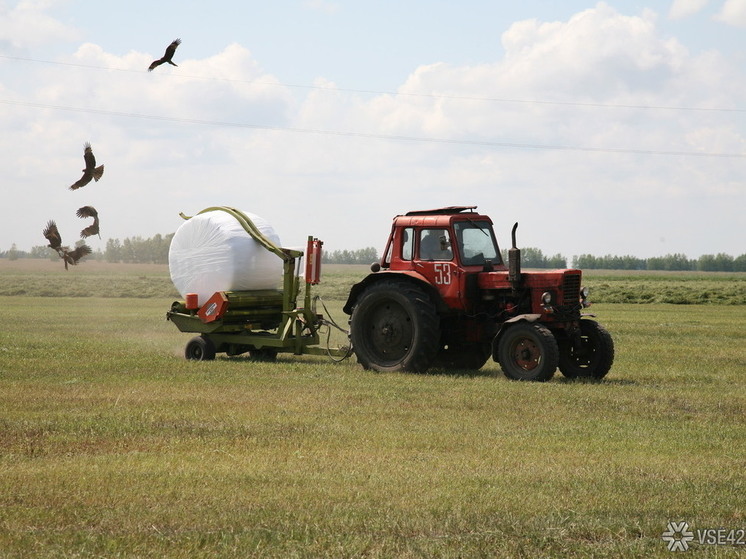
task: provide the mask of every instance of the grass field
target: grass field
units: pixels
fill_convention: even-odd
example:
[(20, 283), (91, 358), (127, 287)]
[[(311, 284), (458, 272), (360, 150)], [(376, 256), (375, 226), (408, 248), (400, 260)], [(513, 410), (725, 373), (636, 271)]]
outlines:
[[(0, 258), (0, 296), (13, 296), (126, 297), (137, 298), (160, 297), (175, 299), (180, 297), (171, 283), (167, 265), (137, 264), (111, 264), (93, 261), (85, 262), (66, 272), (61, 262), (37, 259), (9, 260)], [(746, 273), (652, 272), (625, 272), (592, 270), (584, 273), (584, 283), (592, 289), (592, 300), (599, 303), (656, 303), (691, 304), (746, 305)], [(323, 282), (316, 291), (326, 299), (345, 299), (352, 283), (363, 278), (370, 271), (367, 265), (324, 265)]]
[[(670, 521), (687, 521), (696, 535), (684, 557), (741, 557), (746, 547), (699, 544), (696, 529), (746, 529), (746, 443), (746, 306), (737, 304), (598, 304), (591, 308), (614, 336), (618, 358), (603, 382), (570, 382), (558, 377), (546, 384), (508, 382), (492, 361), (478, 374), (378, 374), (362, 370), (353, 360), (337, 363), (318, 357), (280, 356), (276, 364), (224, 357), (211, 362), (186, 362), (181, 355), (189, 337), (164, 320), (172, 299), (166, 268), (79, 266), (68, 273), (45, 261), (39, 270), (0, 265), (0, 404), (0, 558), (25, 557), (670, 557), (661, 536)], [(743, 278), (702, 275), (685, 279), (601, 274), (589, 277), (596, 286), (649, 281), (673, 291), (683, 282), (695, 292), (715, 288), (743, 290)], [(324, 293), (331, 315), (343, 326), (342, 297), (361, 270), (329, 269)], [(134, 286), (152, 286), (153, 294), (133, 294)]]

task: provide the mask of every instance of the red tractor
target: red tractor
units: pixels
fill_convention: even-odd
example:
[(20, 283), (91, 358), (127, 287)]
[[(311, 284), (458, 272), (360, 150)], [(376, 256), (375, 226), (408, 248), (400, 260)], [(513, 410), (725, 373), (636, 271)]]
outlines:
[(584, 316), (582, 309), (589, 306), (587, 289), (581, 286), (581, 270), (521, 271), (520, 251), (516, 246), (514, 225), (508, 265), (504, 263), (494, 234), (491, 219), (476, 212), (476, 206), (458, 206), (425, 211), (413, 211), (395, 218), (381, 262), (372, 266), (372, 273), (352, 288), (344, 309), (350, 316), (350, 339), (359, 363), (365, 368), (380, 371), (402, 371), (423, 372), (432, 367), (448, 369), (479, 369), (493, 356), (509, 379), (544, 381), (551, 379), (557, 367), (567, 377), (603, 378), (611, 368), (614, 357), (613, 339), (604, 327)]

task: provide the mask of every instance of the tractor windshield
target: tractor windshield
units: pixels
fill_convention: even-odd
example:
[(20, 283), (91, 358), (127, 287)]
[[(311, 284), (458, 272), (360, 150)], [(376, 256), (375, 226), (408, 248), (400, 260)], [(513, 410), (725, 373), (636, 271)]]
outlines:
[(478, 221), (470, 220), (468, 221), (459, 221), (454, 224), (457, 239), (463, 265), (483, 265), (487, 260), (491, 261), (494, 265), (502, 264), (502, 260), (493, 232), (491, 225), (488, 221)]

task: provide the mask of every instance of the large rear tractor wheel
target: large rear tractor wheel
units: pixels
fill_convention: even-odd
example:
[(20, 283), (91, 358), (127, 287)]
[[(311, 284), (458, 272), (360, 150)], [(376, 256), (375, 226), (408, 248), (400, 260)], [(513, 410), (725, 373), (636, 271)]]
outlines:
[(214, 343), (209, 338), (202, 336), (196, 336), (187, 343), (185, 350), (185, 356), (187, 360), (193, 360), (197, 361), (208, 360), (214, 360), (216, 353), (216, 349)]
[(541, 324), (524, 322), (519, 322), (509, 327), (502, 335), (498, 345), (498, 360), (506, 377), (515, 380), (536, 381), (543, 382), (551, 379), (558, 365), (559, 353), (557, 342), (551, 331)]
[(359, 298), (352, 312), (350, 326), (351, 342), (358, 361), (364, 368), (382, 372), (403, 371), (423, 373), (430, 367), (438, 351), (440, 338), (439, 319), (433, 304), (423, 289), (414, 284), (399, 280), (381, 280), (368, 288)]
[(612, 337), (604, 327), (593, 320), (580, 320), (579, 338), (574, 341), (569, 340), (561, 345), (559, 368), (563, 375), (568, 378), (586, 377), (601, 379), (609, 372), (614, 360), (614, 346)]

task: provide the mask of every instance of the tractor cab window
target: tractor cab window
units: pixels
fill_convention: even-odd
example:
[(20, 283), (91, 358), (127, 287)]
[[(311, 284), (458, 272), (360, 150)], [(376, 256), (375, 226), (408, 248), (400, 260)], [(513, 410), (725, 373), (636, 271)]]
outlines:
[(460, 251), (464, 265), (483, 265), (488, 260), (497, 265), (502, 263), (502, 259), (490, 223), (486, 221), (460, 221), (455, 224), (455, 231), (458, 241)]
[(414, 239), (413, 228), (405, 228), (402, 232), (402, 240), (401, 247), (402, 245), (401, 260), (412, 260), (414, 252)]
[(424, 229), (420, 231), (420, 260), (452, 260), (453, 254), (449, 232), (447, 229)]
[(392, 243), (390, 242), (389, 242), (386, 247), (382, 265), (383, 268), (389, 268), (391, 264), (392, 247)]

